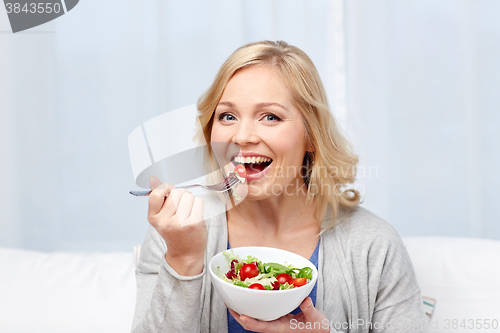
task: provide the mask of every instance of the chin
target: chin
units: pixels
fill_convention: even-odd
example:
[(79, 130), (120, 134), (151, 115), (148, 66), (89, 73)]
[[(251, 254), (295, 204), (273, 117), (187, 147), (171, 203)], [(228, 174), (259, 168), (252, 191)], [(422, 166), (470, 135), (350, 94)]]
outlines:
[(264, 184), (266, 183), (252, 185), (251, 182), (248, 186), (248, 193), (245, 200), (251, 199), (249, 200), (261, 200), (279, 196), (283, 195), (282, 191), (283, 187), (281, 184)]

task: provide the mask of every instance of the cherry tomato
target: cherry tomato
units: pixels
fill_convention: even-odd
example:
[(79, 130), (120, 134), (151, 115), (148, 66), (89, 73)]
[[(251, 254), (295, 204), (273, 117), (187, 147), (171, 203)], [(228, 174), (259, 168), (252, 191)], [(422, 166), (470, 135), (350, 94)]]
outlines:
[(299, 287), (307, 284), (307, 279), (305, 278), (294, 278), (288, 283), (294, 285), (295, 287)]
[(265, 289), (263, 285), (258, 283), (253, 283), (255, 284), (251, 284), (248, 288), (249, 289), (264, 290), (265, 290)]
[(242, 164), (238, 164), (235, 168), (235, 170), (239, 175), (240, 177), (245, 178), (246, 178), (246, 170), (244, 166)]
[(289, 274), (285, 273), (282, 273), (276, 276), (277, 281), (281, 284), (285, 284), (286, 283), (290, 284), (290, 282), (292, 279), (292, 278)]
[(257, 276), (258, 274), (259, 276), (259, 270), (257, 266), (255, 264), (251, 263), (249, 264), (247, 264), (243, 265), (239, 272), (240, 277), (242, 281), (243, 281), (248, 278), (252, 278)]

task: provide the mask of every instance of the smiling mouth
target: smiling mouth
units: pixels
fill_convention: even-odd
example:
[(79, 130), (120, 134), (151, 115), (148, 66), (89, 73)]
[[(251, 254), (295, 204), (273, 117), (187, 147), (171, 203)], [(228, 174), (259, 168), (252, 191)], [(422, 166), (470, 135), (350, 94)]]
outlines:
[(257, 157), (249, 157), (237, 156), (232, 159), (232, 163), (235, 165), (242, 164), (245, 168), (247, 175), (257, 174), (263, 171), (268, 168), (273, 161), (271, 158), (261, 156)]

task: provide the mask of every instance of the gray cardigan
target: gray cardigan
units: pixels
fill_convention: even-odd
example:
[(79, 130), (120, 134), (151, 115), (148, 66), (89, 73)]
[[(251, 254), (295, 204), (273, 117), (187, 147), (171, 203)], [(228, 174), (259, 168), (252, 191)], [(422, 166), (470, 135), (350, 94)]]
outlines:
[[(410, 258), (400, 237), (390, 225), (364, 208), (358, 207), (351, 210), (340, 210), (335, 227), (324, 232), (321, 237), (318, 261), (318, 272), (316, 307), (326, 315), (332, 332), (428, 332), (427, 321), (423, 310), (420, 292)], [(150, 227), (143, 243), (139, 263), (136, 271), (137, 297), (132, 332), (137, 333), (170, 332), (204, 332), (227, 333), (227, 316), (226, 307), (212, 287), (209, 276), (205, 270), (197, 276), (187, 277), (181, 276), (169, 266), (164, 257), (167, 245), (154, 228)], [(216, 254), (227, 249), (228, 236), (224, 203), (214, 199), (205, 198), (205, 216), (216, 216), (206, 220), (208, 233), (208, 240), (205, 257), (205, 265)]]

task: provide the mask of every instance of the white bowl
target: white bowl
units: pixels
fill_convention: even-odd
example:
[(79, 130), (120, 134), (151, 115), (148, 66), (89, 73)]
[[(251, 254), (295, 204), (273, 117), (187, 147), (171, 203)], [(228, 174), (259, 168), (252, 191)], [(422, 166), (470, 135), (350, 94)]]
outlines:
[(316, 282), (318, 274), (316, 267), (310, 261), (299, 255), (291, 252), (279, 249), (266, 247), (241, 247), (237, 248), (232, 248), (233, 253), (243, 259), (250, 255), (255, 257), (264, 263), (271, 262), (282, 264), (291, 264), (296, 268), (310, 267), (313, 271), (313, 278), (309, 283), (303, 286), (285, 290), (256, 290), (234, 285), (223, 280), (218, 275), (218, 267), (220, 267), (220, 272), (224, 275), (230, 268), (230, 264), (228, 258), (221, 252), (214, 256), (210, 261), (208, 266), (212, 282), (219, 296), (228, 307), (240, 314), (243, 314), (264, 321), (269, 321), (274, 320), (287, 314), (294, 310), (309, 294), (313, 288)]

